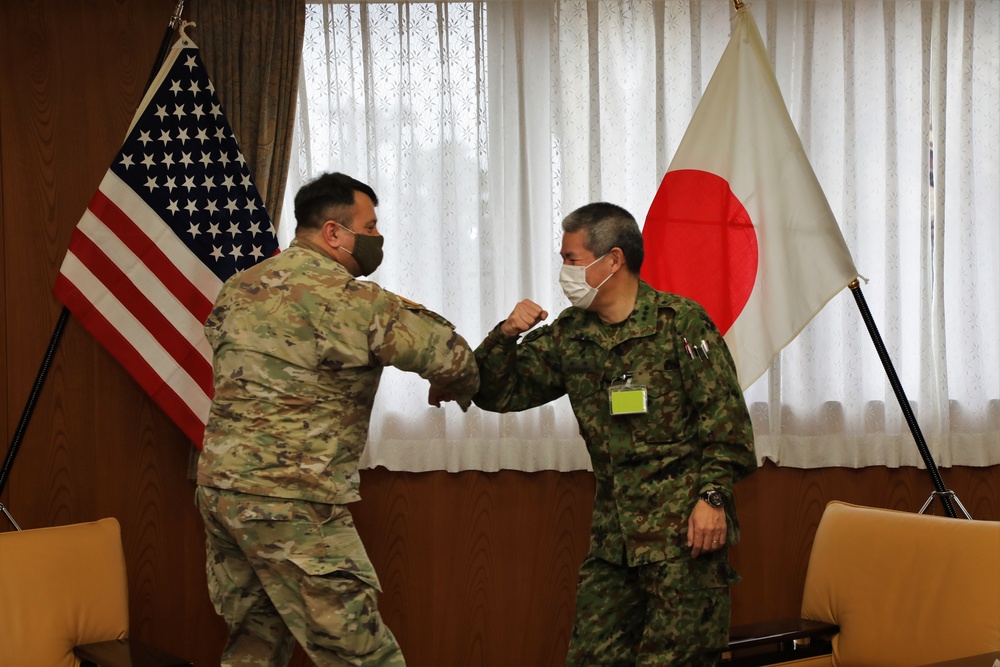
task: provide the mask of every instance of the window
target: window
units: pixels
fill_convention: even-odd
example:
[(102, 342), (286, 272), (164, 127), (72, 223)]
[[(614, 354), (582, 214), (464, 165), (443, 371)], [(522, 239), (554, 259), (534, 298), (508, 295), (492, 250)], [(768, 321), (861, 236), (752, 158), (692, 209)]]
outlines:
[[(371, 184), (379, 195), (386, 259), (373, 280), (446, 316), (473, 346), (522, 298), (532, 298), (554, 314), (568, 305), (558, 288), (560, 218), (583, 203), (604, 199), (623, 205), (641, 221), (729, 37), (730, 6), (716, 0), (536, 0), (528, 2), (311, 4), (308, 8), (293, 162), (286, 197), (318, 173), (339, 169)], [(860, 271), (870, 281), (861, 287), (932, 452), (939, 466), (1000, 464), (1000, 5), (993, 0), (930, 3), (775, 0), (752, 7), (791, 115)], [(760, 457), (797, 467), (919, 464), (920, 458), (850, 292), (845, 289), (776, 359), (770, 371), (747, 391)], [(523, 414), (503, 415), (426, 407), (426, 382), (388, 368), (379, 393), (365, 463), (399, 469), (579, 469), (589, 464), (566, 399)], [(293, 230), (290, 200), (282, 231)]]

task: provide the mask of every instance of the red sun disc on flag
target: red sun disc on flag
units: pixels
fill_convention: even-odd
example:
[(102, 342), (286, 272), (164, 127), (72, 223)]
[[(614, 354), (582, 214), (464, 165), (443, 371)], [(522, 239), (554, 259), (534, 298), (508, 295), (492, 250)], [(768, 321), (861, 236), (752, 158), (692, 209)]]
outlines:
[(714, 174), (698, 170), (676, 170), (666, 174), (650, 207), (643, 229), (645, 256), (640, 276), (657, 289), (688, 297), (702, 305), (723, 335), (728, 331), (747, 303), (757, 276), (758, 248), (756, 233), (748, 212), (731, 190), (726, 180)]

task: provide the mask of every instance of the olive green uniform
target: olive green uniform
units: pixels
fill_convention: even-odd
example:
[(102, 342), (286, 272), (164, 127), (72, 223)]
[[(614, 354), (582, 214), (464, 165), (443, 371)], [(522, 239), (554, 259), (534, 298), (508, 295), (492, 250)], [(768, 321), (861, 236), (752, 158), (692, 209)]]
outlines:
[[(756, 468), (751, 424), (730, 354), (718, 330), (701, 307), (689, 299), (656, 291), (640, 280), (634, 311), (622, 324), (604, 324), (594, 312), (569, 307), (552, 323), (527, 334), (520, 343), (494, 328), (476, 351), (482, 386), (473, 401), (483, 409), (502, 412), (525, 410), (568, 394), (590, 455), (596, 481), (590, 552), (581, 569), (575, 622), (568, 665), (678, 665), (711, 664), (726, 643), (729, 611), (728, 586), (739, 579), (729, 566), (725, 548), (693, 559), (686, 543), (687, 522), (700, 493), (717, 488), (727, 499), (728, 544), (736, 543), (739, 535), (731, 485)], [(646, 413), (611, 415), (609, 390), (626, 386), (631, 390), (646, 389)]]
[(223, 287), (204, 328), (214, 353), (215, 393), (199, 463), (197, 500), (206, 524), (209, 586), (215, 606), (231, 628), (223, 665), (285, 665), (296, 638), (316, 665), (404, 665), (398, 645), (378, 614), (376, 600), (379, 583), (345, 505), (360, 499), (358, 461), (367, 440), (371, 412), (382, 369), (387, 365), (418, 373), (467, 408), (479, 382), (472, 351), (446, 320), (369, 282), (358, 279), (317, 247), (297, 239), (288, 250), (231, 277)]

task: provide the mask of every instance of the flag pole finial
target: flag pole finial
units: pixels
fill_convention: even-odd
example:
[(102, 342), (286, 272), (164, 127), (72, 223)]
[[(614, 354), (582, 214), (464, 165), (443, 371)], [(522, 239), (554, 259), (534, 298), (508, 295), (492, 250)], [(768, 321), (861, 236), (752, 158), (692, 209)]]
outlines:
[(169, 27), (172, 29), (176, 29), (181, 20), (184, 8), (185, 0), (178, 0), (173, 13), (169, 22)]
[(733, 0), (734, 10), (738, 11), (742, 10), (744, 8), (745, 4), (742, 0)]

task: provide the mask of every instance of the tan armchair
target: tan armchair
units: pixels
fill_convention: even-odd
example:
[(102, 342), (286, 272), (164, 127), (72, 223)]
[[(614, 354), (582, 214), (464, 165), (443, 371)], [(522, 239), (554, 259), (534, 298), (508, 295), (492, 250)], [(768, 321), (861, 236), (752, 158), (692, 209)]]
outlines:
[(982, 655), (982, 664), (989, 667), (1000, 654), (1000, 522), (967, 520), (856, 506), (837, 501), (828, 504), (818, 526), (807, 570), (801, 612), (803, 618), (840, 627), (832, 634), (831, 653), (795, 660), (795, 647), (768, 661), (760, 654), (741, 657), (737, 650), (728, 664), (776, 664), (817, 667), (912, 667)]
[[(86, 645), (82, 657), (91, 659), (82, 664), (118, 665), (190, 665), (177, 658), (129, 640), (127, 578), (119, 524), (113, 517), (98, 521), (0, 534), (0, 664), (22, 667), (75, 667), (82, 662), (75, 652)], [(148, 652), (149, 658), (135, 658)]]

